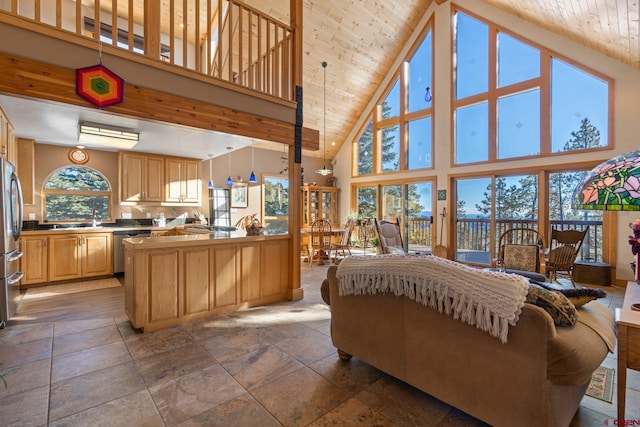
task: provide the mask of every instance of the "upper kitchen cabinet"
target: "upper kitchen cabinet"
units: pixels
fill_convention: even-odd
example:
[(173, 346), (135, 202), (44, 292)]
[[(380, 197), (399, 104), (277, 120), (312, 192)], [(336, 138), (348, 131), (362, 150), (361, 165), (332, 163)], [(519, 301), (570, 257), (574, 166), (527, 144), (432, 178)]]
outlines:
[(17, 168), (18, 174), (21, 184), (23, 196), (23, 203), (26, 205), (34, 205), (35, 181), (35, 140), (29, 139), (17, 138), (17, 150), (18, 154), (17, 159)]
[(0, 106), (0, 155), (14, 165), (17, 165), (17, 144), (13, 125), (4, 110)]
[(160, 156), (148, 155), (140, 153), (119, 152), (120, 202), (164, 202), (164, 158)]
[(201, 161), (197, 159), (177, 158), (165, 158), (165, 201), (176, 203), (200, 203), (201, 196), (200, 166)]

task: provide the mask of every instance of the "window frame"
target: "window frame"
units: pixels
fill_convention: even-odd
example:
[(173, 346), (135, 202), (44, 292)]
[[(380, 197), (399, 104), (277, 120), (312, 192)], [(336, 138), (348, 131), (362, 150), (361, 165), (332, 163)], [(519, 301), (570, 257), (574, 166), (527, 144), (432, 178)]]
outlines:
[[(85, 219), (53, 220), (47, 219), (47, 196), (52, 195), (87, 196), (105, 196), (107, 199), (107, 218), (100, 218), (101, 221), (108, 221), (112, 220), (113, 200), (113, 187), (105, 175), (97, 169), (86, 165), (68, 164), (57, 168), (49, 174), (42, 184), (42, 217), (46, 222), (54, 224), (63, 224), (84, 223), (89, 220)], [(46, 188), (47, 184), (52, 177), (60, 171), (67, 168), (86, 169), (90, 170), (101, 176), (108, 186), (108, 190), (93, 191), (89, 190), (73, 190), (51, 189)]]
[[(614, 108), (613, 95), (615, 88), (613, 79), (587, 66), (543, 46), (487, 19), (456, 5), (451, 6), (451, 47), (451, 106), (450, 117), (454, 117), (458, 109), (481, 103), (487, 101), (489, 110), (488, 125), (488, 159), (474, 162), (456, 163), (456, 120), (451, 121), (450, 167), (463, 167), (473, 165), (498, 163), (526, 159), (560, 156), (575, 153), (583, 153), (610, 150), (614, 147)], [(551, 59), (559, 60), (605, 82), (608, 86), (607, 137), (602, 146), (578, 150), (553, 152), (551, 140)], [(500, 98), (537, 89), (540, 91), (540, 141), (539, 154), (531, 156), (522, 156), (499, 159), (497, 155), (498, 129), (497, 105)], [(488, 91), (459, 99), (455, 99), (456, 71), (455, 56), (456, 29), (455, 18), (457, 13), (462, 13), (487, 25), (489, 34)], [(499, 33), (503, 33), (538, 50), (540, 54), (540, 76), (498, 88), (498, 68), (497, 41)]]
[[(398, 68), (391, 77), (387, 86), (378, 98), (352, 143), (352, 178), (359, 177), (385, 175), (434, 169), (434, 158), (435, 146), (434, 142), (435, 104), (435, 93), (432, 80), (430, 87), (432, 98), (430, 106), (420, 110), (409, 112), (408, 107), (409, 62), (416, 53), (430, 32), (431, 36), (431, 48), (430, 75), (434, 76), (435, 62), (434, 56), (435, 48), (435, 34), (432, 15), (427, 22), (420, 34)], [(409, 148), (408, 133), (408, 123), (431, 116), (430, 154), (431, 166), (423, 168), (408, 169), (408, 152)], [(382, 171), (382, 131), (395, 125), (399, 126), (398, 170)], [(366, 130), (370, 122), (372, 122), (373, 144), (373, 159), (372, 172), (368, 174), (359, 174), (358, 167), (359, 152), (358, 145), (360, 139)], [(383, 110), (382, 105), (397, 83), (399, 84), (399, 101), (400, 115), (384, 119), (382, 117)]]

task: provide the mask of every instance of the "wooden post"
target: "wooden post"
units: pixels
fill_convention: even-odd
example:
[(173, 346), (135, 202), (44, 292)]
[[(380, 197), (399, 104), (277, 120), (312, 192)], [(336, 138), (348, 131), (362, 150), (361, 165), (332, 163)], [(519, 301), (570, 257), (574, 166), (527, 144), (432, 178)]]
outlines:
[(289, 300), (303, 299), (303, 291), (301, 287), (301, 264), (300, 259), (302, 210), (301, 205), (301, 164), (299, 158), (299, 153), (296, 153), (296, 144), (300, 149), (302, 142), (302, 54), (302, 15), (303, 7), (302, 0), (290, 0), (290, 23), (293, 33), (292, 63), (293, 67), (293, 86), (290, 90), (295, 89), (296, 102), (299, 102), (296, 117), (296, 125), (295, 140), (289, 147), (288, 157), (289, 161), (289, 217), (290, 251), (291, 257), (289, 276), (290, 274)]
[[(154, 59), (160, 59), (160, 10), (160, 2), (153, 0), (144, 0), (144, 14), (145, 18), (144, 33), (144, 41), (145, 55)], [(99, 21), (96, 21), (96, 25), (99, 25)]]

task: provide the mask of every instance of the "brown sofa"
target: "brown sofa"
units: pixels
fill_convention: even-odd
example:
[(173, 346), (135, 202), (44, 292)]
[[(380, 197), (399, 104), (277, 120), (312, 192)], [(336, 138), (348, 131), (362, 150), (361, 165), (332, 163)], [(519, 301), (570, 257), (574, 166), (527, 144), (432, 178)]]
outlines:
[(335, 266), (329, 266), (327, 279), (322, 283), (322, 297), (331, 308), (331, 337), (341, 359), (348, 360), (353, 356), (493, 426), (568, 426), (580, 404), (593, 373), (613, 347), (614, 321), (611, 310), (596, 301), (592, 301), (579, 310), (579, 321), (572, 327), (555, 327), (550, 315), (538, 306), (525, 304), (516, 325), (509, 328), (508, 342), (504, 344), (498, 339), (479, 329), (405, 297), (397, 297), (392, 294), (374, 295), (340, 296)]

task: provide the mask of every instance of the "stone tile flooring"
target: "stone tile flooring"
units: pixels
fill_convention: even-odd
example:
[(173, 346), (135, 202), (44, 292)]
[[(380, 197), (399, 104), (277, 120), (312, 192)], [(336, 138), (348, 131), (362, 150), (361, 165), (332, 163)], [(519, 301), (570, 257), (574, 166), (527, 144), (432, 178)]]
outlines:
[[(322, 426), (336, 425), (363, 426), (479, 426), (483, 423), (355, 359), (346, 364), (339, 360), (330, 339), (330, 311), (320, 298), (320, 286), (328, 267), (304, 264), (302, 274), (305, 299), (300, 301), (280, 303), (144, 334), (132, 329), (123, 312), (124, 288), (116, 288), (50, 297), (37, 301), (22, 301), (17, 317), (0, 333), (0, 369), (6, 376), (9, 388), (0, 388), (0, 426)], [(585, 396), (571, 426), (594, 426), (613, 425), (616, 413), (616, 395), (612, 404)], [(640, 375), (633, 372), (628, 378), (627, 419), (639, 419)], [(604, 302), (612, 308), (622, 305), (624, 289), (607, 286), (608, 297)], [(615, 353), (605, 360), (604, 366), (616, 367)]]

